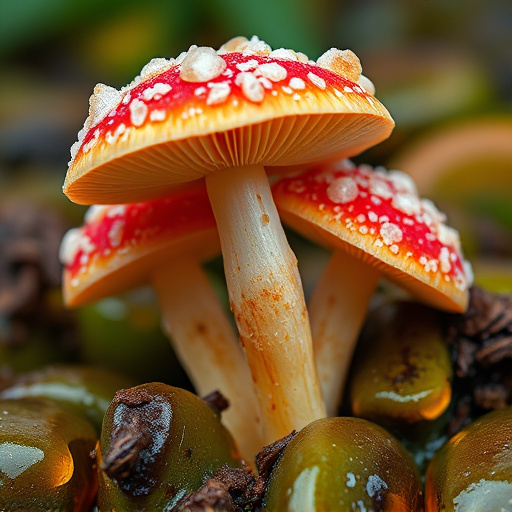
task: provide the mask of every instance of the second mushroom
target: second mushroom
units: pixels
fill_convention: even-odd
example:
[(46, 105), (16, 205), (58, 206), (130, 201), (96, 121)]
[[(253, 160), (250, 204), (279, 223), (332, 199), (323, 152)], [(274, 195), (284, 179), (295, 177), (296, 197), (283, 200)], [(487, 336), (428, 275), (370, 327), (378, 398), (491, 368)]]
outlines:
[(284, 222), (306, 237), (332, 250), (333, 254), (314, 291), (309, 303), (315, 355), (323, 394), (329, 416), (337, 414), (354, 348), (371, 297), (382, 275), (386, 276), (423, 302), (439, 309), (454, 312), (462, 312), (467, 308), (469, 287), (472, 281), (471, 267), (462, 256), (458, 232), (444, 223), (445, 217), (430, 201), (419, 197), (412, 179), (401, 171), (389, 171), (364, 165), (356, 166), (345, 160), (337, 163), (317, 166), (306, 171), (278, 180), (273, 186), (273, 195)]

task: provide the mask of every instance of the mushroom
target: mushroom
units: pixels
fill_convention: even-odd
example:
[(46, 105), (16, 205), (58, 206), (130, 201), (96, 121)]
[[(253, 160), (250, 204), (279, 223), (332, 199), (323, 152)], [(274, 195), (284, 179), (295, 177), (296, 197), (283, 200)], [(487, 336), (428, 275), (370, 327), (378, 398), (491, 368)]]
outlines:
[(410, 177), (399, 171), (360, 165), (356, 167), (348, 160), (327, 165), (319, 165), (296, 175), (281, 178), (273, 186), (274, 199), (284, 223), (305, 236), (331, 249), (333, 253), (313, 292), (308, 305), (310, 314), (315, 356), (323, 395), (329, 416), (336, 414), (342, 397), (344, 384), (356, 342), (366, 311), (368, 303), (381, 275), (385, 275), (426, 304), (451, 312), (464, 312), (468, 303), (468, 290), (472, 280), (471, 266), (463, 259), (458, 232), (444, 224), (445, 217), (429, 200), (420, 198)]
[(309, 321), (296, 260), (288, 244), (274, 204), (264, 166), (273, 172), (287, 166), (354, 155), (387, 138), (394, 125), (389, 113), (374, 96), (371, 82), (362, 75), (359, 60), (351, 51), (331, 49), (314, 62), (301, 53), (282, 48), (273, 51), (263, 40), (238, 37), (218, 49), (193, 46), (176, 59), (153, 59), (130, 85), (121, 91), (99, 84), (90, 100), (90, 113), (75, 145), (63, 189), (70, 199), (79, 203), (123, 203), (145, 200), (168, 194), (179, 184), (204, 177), (219, 231), (231, 306), (246, 353), (260, 404), (266, 442), (271, 442), (325, 414), (314, 363)]
[(88, 210), (83, 227), (70, 229), (64, 238), (61, 247), (61, 259), (64, 265), (63, 280), (64, 300), (68, 306), (75, 307), (132, 289), (145, 284), (151, 284), (155, 290), (162, 310), (164, 325), (178, 357), (191, 379), (199, 395), (206, 395), (217, 389), (229, 400), (230, 406), (223, 415), (223, 420), (237, 441), (244, 456), (251, 462), (263, 445), (258, 407), (247, 362), (233, 328), (200, 263), (220, 254), (220, 244), (213, 214), (203, 181), (164, 199), (126, 205), (95, 205)]

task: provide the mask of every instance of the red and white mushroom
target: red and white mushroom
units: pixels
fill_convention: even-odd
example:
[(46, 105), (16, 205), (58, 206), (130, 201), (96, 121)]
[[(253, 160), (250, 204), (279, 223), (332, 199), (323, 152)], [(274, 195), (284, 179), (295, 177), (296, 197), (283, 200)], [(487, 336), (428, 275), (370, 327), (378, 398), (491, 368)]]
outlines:
[(70, 230), (64, 238), (61, 247), (61, 259), (64, 265), (63, 292), (66, 304), (75, 307), (132, 289), (148, 283), (156, 290), (163, 316), (164, 324), (176, 353), (200, 395), (206, 395), (218, 389), (229, 399), (230, 406), (223, 414), (223, 420), (234, 436), (244, 456), (251, 462), (263, 445), (258, 407), (248, 366), (239, 342), (218, 298), (200, 264), (220, 254), (220, 244), (214, 218), (203, 181), (195, 186), (164, 199), (126, 205), (92, 206), (87, 212), (84, 226)]
[(272, 173), (281, 167), (354, 155), (387, 138), (394, 125), (389, 113), (373, 95), (372, 83), (362, 76), (359, 60), (352, 52), (331, 49), (314, 62), (301, 53), (286, 49), (272, 50), (265, 42), (255, 38), (234, 38), (219, 49), (193, 46), (176, 59), (153, 59), (131, 85), (119, 90), (99, 84), (90, 100), (90, 113), (73, 151), (63, 190), (74, 201), (80, 203), (122, 203), (146, 200), (167, 195), (179, 184), (204, 177), (219, 231), (231, 304), (258, 393), (267, 443), (272, 441), (325, 415), (313, 358), (310, 328), (296, 260), (287, 242), (273, 201), (264, 166)]
[(335, 164), (318, 166), (293, 176), (281, 178), (273, 186), (274, 199), (284, 223), (305, 236), (331, 249), (333, 253), (311, 297), (309, 308), (318, 373), (328, 413), (333, 416), (337, 412), (355, 344), (365, 315), (368, 303), (382, 274), (394, 281), (425, 303), (447, 311), (462, 312), (467, 308), (469, 287), (472, 281), (471, 266), (463, 259), (458, 232), (444, 224), (445, 216), (429, 201), (419, 197), (412, 179), (402, 172), (374, 169), (366, 165), (356, 167), (350, 162), (345, 161)]

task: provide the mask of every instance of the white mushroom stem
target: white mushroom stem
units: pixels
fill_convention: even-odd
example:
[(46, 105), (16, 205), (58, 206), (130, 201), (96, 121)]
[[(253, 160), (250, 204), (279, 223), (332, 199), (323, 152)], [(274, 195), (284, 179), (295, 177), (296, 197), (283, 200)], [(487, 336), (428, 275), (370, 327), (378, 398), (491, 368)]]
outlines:
[(368, 303), (379, 281), (380, 271), (366, 262), (341, 250), (337, 250), (332, 255), (314, 290), (308, 305), (310, 314), (315, 356), (321, 388), (328, 415), (336, 417), (340, 405), (348, 372), (360, 330), (366, 315)]
[(253, 165), (214, 172), (207, 175), (206, 182), (220, 237), (231, 306), (247, 356), (261, 410), (265, 442), (272, 442), (296, 429), (300, 429), (314, 420), (325, 416), (313, 355), (309, 320), (296, 259), (287, 242), (271, 193), (263, 166)]
[(233, 435), (244, 457), (251, 465), (256, 455), (264, 445), (261, 433), (261, 421), (250, 372), (245, 357), (233, 328), (218, 298), (201, 266), (192, 259), (174, 262), (170, 265), (157, 267), (152, 276), (152, 283), (157, 294), (162, 311), (164, 326), (172, 342), (177, 355), (195, 387), (198, 394), (202, 396), (218, 390), (229, 400), (230, 406), (222, 415), (223, 422)]

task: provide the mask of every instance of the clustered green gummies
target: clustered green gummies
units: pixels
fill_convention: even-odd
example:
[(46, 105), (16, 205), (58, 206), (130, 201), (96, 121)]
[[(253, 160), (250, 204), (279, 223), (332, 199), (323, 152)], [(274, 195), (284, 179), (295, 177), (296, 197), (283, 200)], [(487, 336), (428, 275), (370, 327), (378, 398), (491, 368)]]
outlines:
[(421, 304), (405, 301), (392, 301), (382, 305), (371, 312), (366, 322), (351, 373), (350, 386), (350, 405), (355, 416), (362, 417), (391, 428), (400, 427), (423, 421), (431, 421), (440, 417), (449, 406), (452, 394), (452, 368), (448, 346), (443, 336), (439, 313), (435, 310)]
[(99, 482), (98, 507), (103, 512), (114, 510), (170, 510), (187, 494), (198, 490), (205, 481), (221, 466), (239, 467), (241, 463), (232, 437), (222, 425), (218, 414), (204, 401), (190, 392), (161, 383), (151, 383), (120, 391), (115, 396), (106, 414), (98, 450)]
[(512, 510), (512, 406), (483, 415), (454, 436), (438, 451), (429, 464), (426, 475), (426, 512), (436, 512), (440, 510), (448, 512), (496, 512)]
[(290, 511), (299, 512), (354, 510), (372, 510), (402, 512), (422, 511), (423, 499), (419, 475), (412, 459), (398, 441), (384, 429), (366, 420), (346, 417), (320, 419), (305, 427), (287, 446), (272, 472), (264, 500), (266, 512)]
[(0, 511), (34, 511), (89, 512), (94, 504), (97, 487), (97, 481), (93, 458), (90, 455), (94, 448), (97, 436), (92, 425), (87, 422), (82, 415), (70, 409), (66, 409), (54, 402), (40, 398), (13, 400), (0, 400)]

